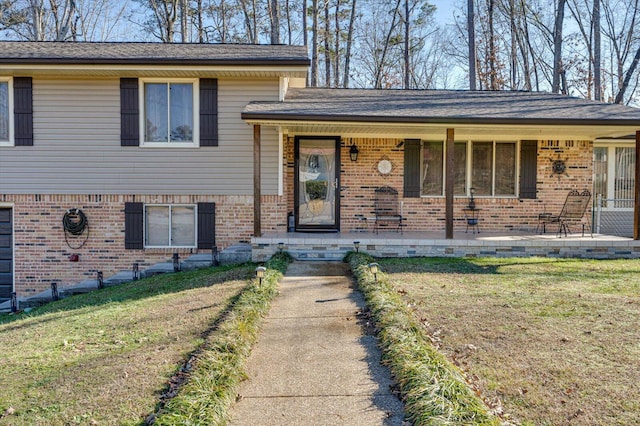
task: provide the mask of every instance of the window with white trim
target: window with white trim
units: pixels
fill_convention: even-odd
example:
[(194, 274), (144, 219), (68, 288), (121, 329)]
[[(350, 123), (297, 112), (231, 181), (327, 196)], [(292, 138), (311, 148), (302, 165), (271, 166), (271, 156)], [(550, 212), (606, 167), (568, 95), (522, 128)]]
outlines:
[(199, 113), (198, 96), (198, 79), (158, 80), (141, 79), (142, 90), (140, 90), (141, 119), (141, 146), (163, 147), (170, 146), (198, 146)]
[(6, 78), (0, 77), (0, 146), (13, 146), (13, 117), (12, 81), (10, 78)]
[[(470, 188), (474, 188), (476, 196), (515, 196), (517, 185), (517, 142), (489, 141), (472, 142), (454, 142), (454, 194), (458, 196), (468, 196)], [(443, 141), (422, 141), (421, 186), (421, 196), (444, 196), (444, 186), (446, 157)]]
[(196, 205), (145, 205), (145, 247), (184, 247), (191, 248), (196, 247), (196, 222)]

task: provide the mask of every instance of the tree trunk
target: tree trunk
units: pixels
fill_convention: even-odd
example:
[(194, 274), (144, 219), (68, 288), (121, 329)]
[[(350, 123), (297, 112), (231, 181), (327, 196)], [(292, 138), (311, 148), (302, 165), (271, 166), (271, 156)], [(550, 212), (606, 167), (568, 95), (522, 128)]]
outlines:
[[(286, 10), (287, 30), (287, 35), (288, 45), (292, 45), (292, 31), (291, 12), (291, 8), (289, 0), (286, 0), (285, 3)], [(305, 29), (303, 26), (302, 30), (304, 33)]]
[(349, 85), (350, 63), (352, 42), (353, 38), (353, 34), (355, 22), (356, 12), (356, 0), (352, 0), (351, 14), (350, 17), (349, 26), (346, 43), (345, 63), (344, 70), (343, 87), (348, 89)]
[(404, 68), (404, 89), (410, 89), (410, 51), (409, 53), (410, 45), (410, 23), (409, 14), (410, 10), (409, 5), (409, 0), (405, 0), (404, 9), (404, 50), (403, 54)]
[(564, 13), (566, 0), (558, 0), (553, 34), (554, 53), (553, 64), (552, 89), (552, 93), (560, 93), (561, 75), (563, 73), (562, 64), (562, 54)]
[(474, 0), (467, 0), (467, 22), (469, 53), (469, 86), (470, 90), (475, 91), (476, 89), (476, 57), (475, 34), (475, 9)]
[(188, 0), (180, 0), (180, 7), (181, 29), (181, 43), (185, 43), (190, 41), (188, 34), (189, 9)]
[(392, 13), (392, 21), (390, 25), (389, 30), (386, 37), (385, 42), (381, 56), (378, 63), (375, 78), (375, 83), (374, 88), (378, 89), (382, 89), (382, 76), (385, 65), (386, 57), (388, 51), (392, 36), (396, 26), (396, 18), (399, 13), (399, 9), (401, 0), (398, 0)]
[(488, 27), (489, 32), (488, 36), (489, 50), (489, 76), (490, 90), (499, 90), (500, 88), (498, 82), (497, 57), (497, 51), (495, 33), (494, 20), (495, 0), (488, 0)]
[(593, 43), (593, 54), (594, 86), (594, 99), (598, 101), (602, 100), (601, 64), (601, 35), (600, 12), (600, 0), (593, 0), (593, 36), (594, 34)]
[(518, 48), (517, 37), (518, 39), (517, 32), (516, 17), (515, 0), (509, 0), (509, 8), (510, 32), (510, 49), (511, 47), (510, 56), (510, 64), (511, 70), (510, 77), (511, 81), (510, 86), (511, 90), (516, 90), (518, 87), (518, 71), (517, 58)]
[(280, 14), (278, 0), (269, 0), (268, 7), (269, 14), (270, 20), (270, 42), (272, 45), (276, 44), (280, 44), (280, 23), (279, 16)]
[(42, 0), (30, 0), (30, 12), (32, 19), (32, 41), (44, 41), (44, 19), (43, 21), (44, 8)]
[(198, 43), (204, 43), (204, 34), (203, 13), (203, 9), (202, 0), (197, 0), (197, 14), (198, 26), (197, 31)]
[(312, 52), (311, 75), (311, 80), (310, 84), (313, 88), (318, 86), (318, 78), (319, 56), (318, 33), (318, 15), (319, 11), (318, 6), (318, 0), (312, 0)]
[(325, 68), (325, 87), (331, 87), (331, 73), (332, 55), (330, 43), (330, 17), (329, 0), (324, 0), (324, 46)]
[(615, 98), (615, 103), (620, 104), (623, 102), (625, 93), (629, 85), (631, 79), (640, 61), (640, 45), (636, 52), (633, 60), (629, 68), (626, 73), (622, 84)]
[(341, 31), (340, 16), (341, 18), (340, 8), (341, 4), (341, 0), (336, 0), (335, 17), (334, 16), (335, 28), (334, 53), (333, 71), (334, 77), (333, 75), (334, 80), (333, 87), (340, 87), (340, 51)]

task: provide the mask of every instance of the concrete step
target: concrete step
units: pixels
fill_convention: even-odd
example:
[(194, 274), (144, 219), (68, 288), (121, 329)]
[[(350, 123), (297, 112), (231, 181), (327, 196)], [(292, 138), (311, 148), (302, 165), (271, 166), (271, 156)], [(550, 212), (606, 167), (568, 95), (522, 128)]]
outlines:
[(173, 273), (174, 269), (173, 262), (162, 262), (153, 265), (145, 270), (143, 275), (146, 277), (153, 276), (166, 273)]
[(181, 260), (181, 270), (190, 270), (209, 267), (212, 265), (212, 255), (209, 253), (202, 253), (200, 254), (194, 254), (183, 260)]
[[(110, 277), (103, 280), (105, 286), (113, 286), (132, 281), (134, 280), (133, 271), (131, 270), (127, 270), (125, 271), (121, 271)], [(141, 271), (140, 276), (143, 276), (143, 273)]]
[(252, 246), (249, 244), (237, 244), (228, 247), (223, 250), (219, 253), (219, 258), (220, 264), (226, 264), (243, 263), (251, 261), (252, 250)]
[(292, 249), (288, 251), (291, 256), (296, 260), (313, 261), (342, 261), (348, 252), (350, 250), (325, 250), (321, 251), (298, 249)]

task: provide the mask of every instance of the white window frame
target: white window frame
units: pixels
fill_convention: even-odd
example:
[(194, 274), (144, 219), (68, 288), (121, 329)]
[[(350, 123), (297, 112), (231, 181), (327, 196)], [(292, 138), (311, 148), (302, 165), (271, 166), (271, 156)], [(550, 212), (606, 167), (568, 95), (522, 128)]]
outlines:
[(8, 87), (8, 111), (9, 115), (8, 128), (9, 132), (7, 140), (0, 139), (0, 146), (14, 146), (15, 142), (14, 135), (14, 111), (13, 88), (13, 77), (4, 77), (0, 76), (0, 83), (7, 83)]
[[(473, 143), (492, 143), (492, 182), (491, 195), (474, 195), (475, 198), (495, 198), (497, 199), (510, 198), (518, 199), (520, 187), (519, 183), (520, 175), (520, 140), (457, 140), (453, 143), (464, 143), (466, 147), (465, 182), (465, 195), (453, 195), (457, 198), (465, 198), (470, 197), (470, 190), (472, 186)], [(514, 144), (515, 151), (515, 182), (514, 180), (515, 189), (514, 194), (505, 194), (495, 195), (496, 151), (496, 145), (501, 143)], [(423, 164), (423, 151), (425, 142), (439, 142), (436, 140), (430, 139), (421, 140), (420, 153), (421, 198), (431, 198), (444, 197), (445, 187), (444, 182), (446, 178), (446, 166), (447, 162), (446, 141), (442, 141), (443, 147), (443, 172), (442, 181), (443, 193), (440, 195), (422, 195), (422, 176), (424, 175)]]
[[(139, 78), (139, 98), (140, 112), (139, 116), (140, 144), (141, 147), (159, 148), (174, 148), (199, 147), (199, 121), (200, 117), (199, 98), (199, 79), (191, 79), (177, 78), (173, 79), (153, 78)], [(151, 142), (145, 141), (146, 114), (145, 105), (145, 85), (148, 83), (162, 83), (168, 85), (172, 83), (188, 83), (192, 84), (193, 104), (192, 103), (193, 113), (193, 125), (192, 142), (169, 141), (165, 142)], [(170, 127), (170, 119), (168, 124)]]
[[(197, 204), (156, 204), (150, 203), (144, 205), (144, 236), (143, 234), (145, 248), (197, 248), (198, 232), (198, 217)], [(147, 245), (147, 207), (167, 207), (169, 210), (169, 245)], [(172, 242), (173, 239), (171, 234), (172, 226), (172, 207), (192, 207), (194, 214), (194, 238), (193, 245), (173, 245)]]

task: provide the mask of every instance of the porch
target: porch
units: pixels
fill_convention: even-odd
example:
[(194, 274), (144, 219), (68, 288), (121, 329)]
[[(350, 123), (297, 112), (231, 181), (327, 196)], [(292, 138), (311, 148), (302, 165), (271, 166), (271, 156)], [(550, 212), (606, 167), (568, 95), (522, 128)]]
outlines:
[(604, 259), (611, 258), (640, 258), (640, 241), (630, 238), (600, 234), (591, 234), (574, 233), (560, 238), (553, 232), (538, 234), (514, 231), (506, 233), (489, 232), (473, 233), (456, 232), (453, 239), (445, 239), (445, 231), (437, 232), (407, 232), (403, 234), (387, 232), (376, 234), (372, 232), (332, 233), (283, 233), (265, 234), (251, 239), (253, 261), (265, 261), (280, 250), (289, 252), (294, 258), (302, 260), (340, 260), (350, 251), (356, 251), (354, 242), (359, 242), (358, 250), (379, 257), (476, 257), (485, 256), (518, 257), (540, 256), (545, 257), (588, 258)]

